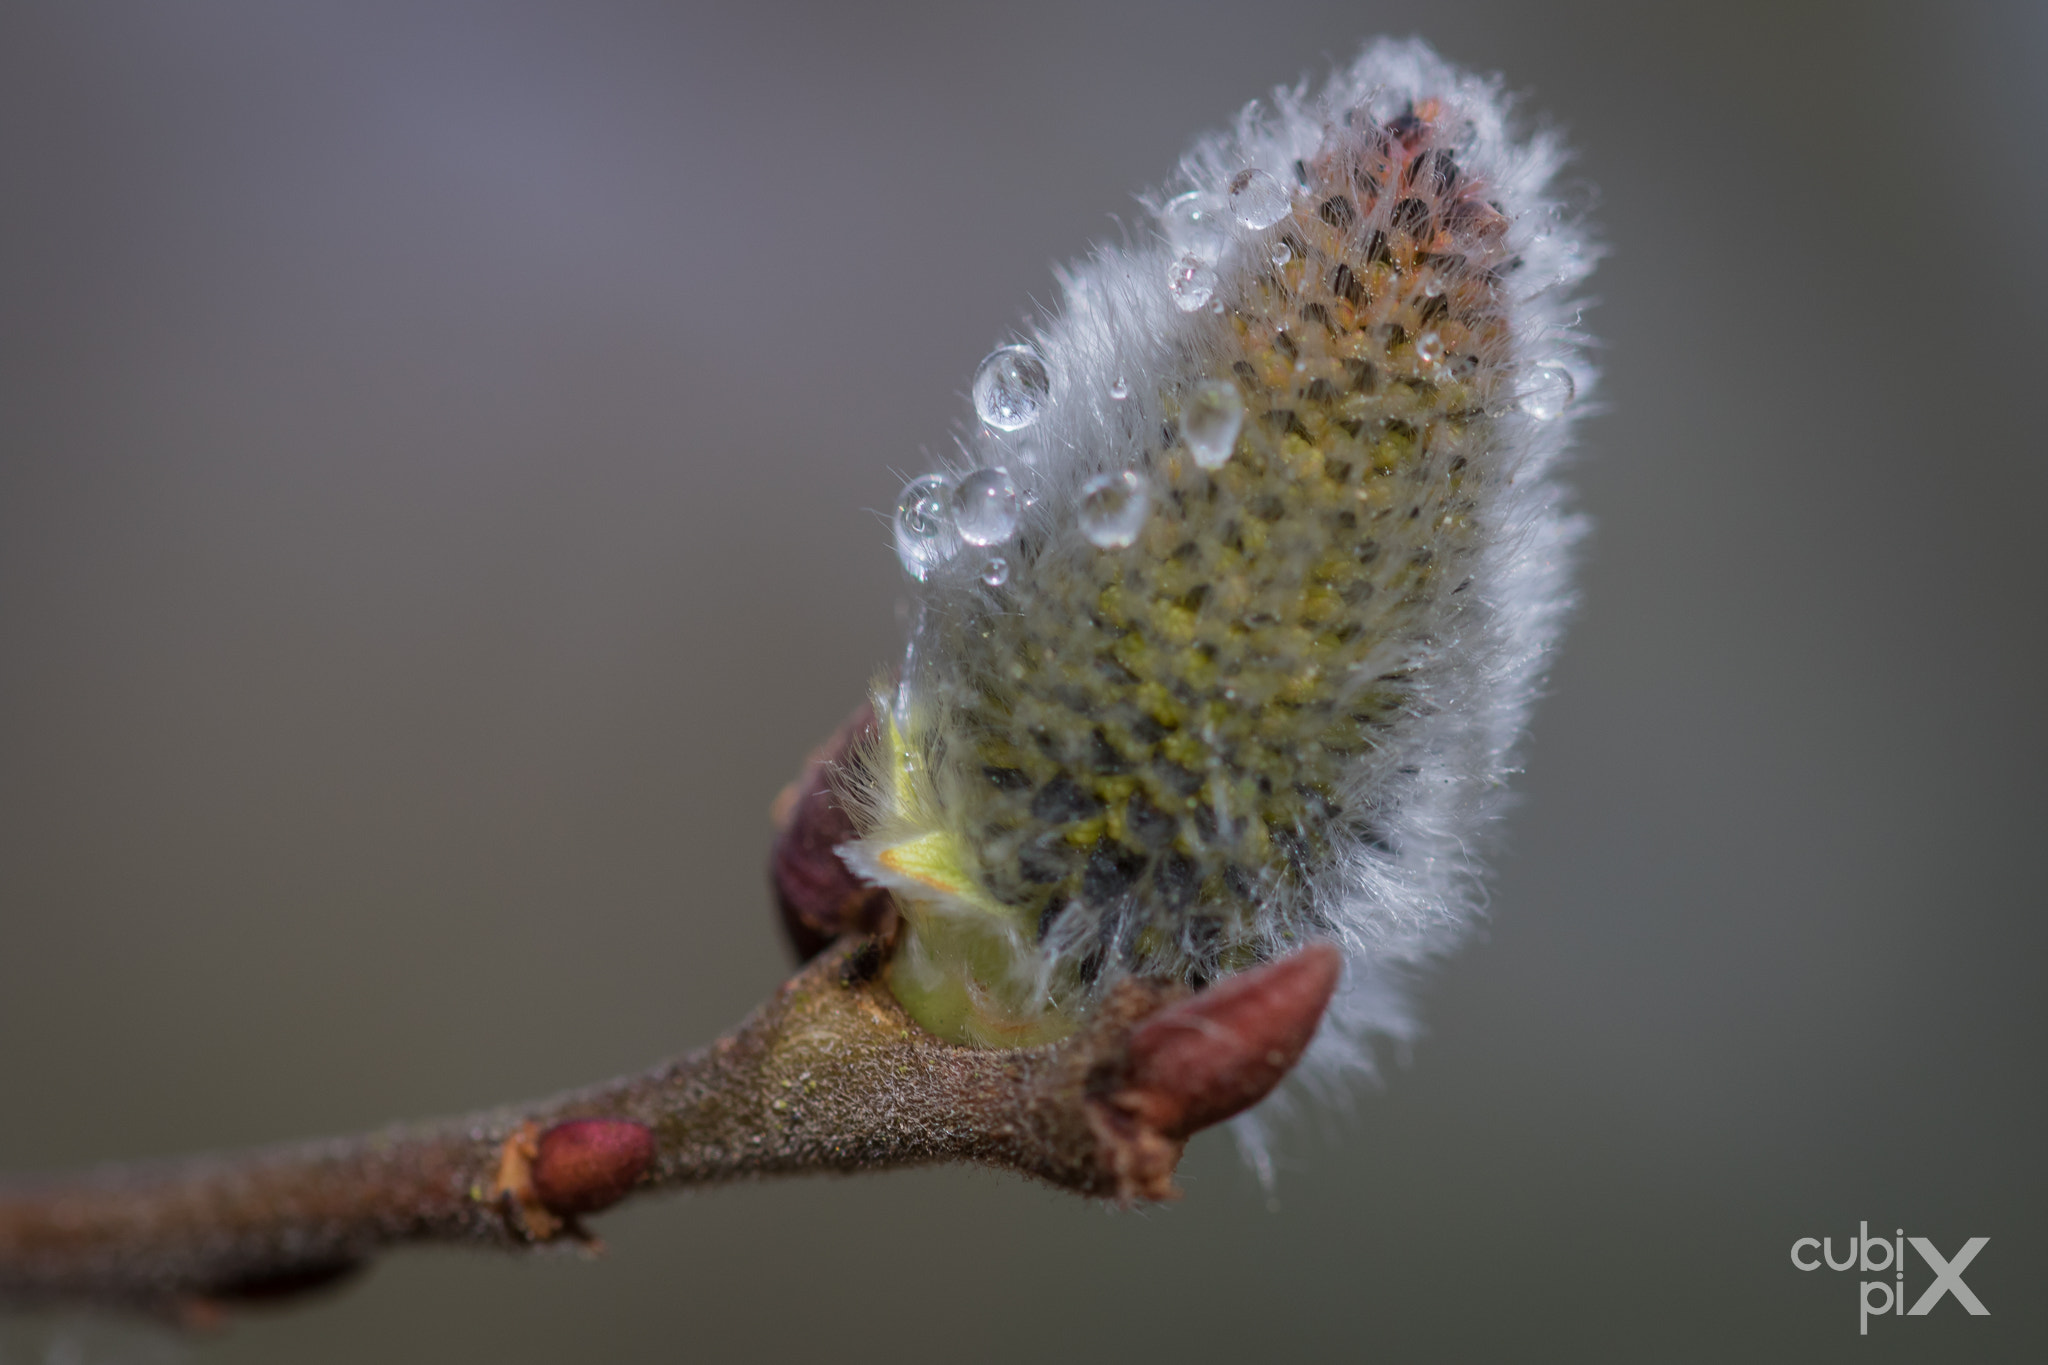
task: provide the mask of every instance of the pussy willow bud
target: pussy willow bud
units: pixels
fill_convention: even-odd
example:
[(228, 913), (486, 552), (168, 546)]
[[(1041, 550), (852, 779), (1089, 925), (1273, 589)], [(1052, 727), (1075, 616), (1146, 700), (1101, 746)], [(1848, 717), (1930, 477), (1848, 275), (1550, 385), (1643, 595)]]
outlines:
[(892, 891), (905, 919), (889, 980), (912, 1016), (942, 1037), (995, 1047), (1038, 1043), (1070, 1030), (1109, 983), (1130, 972), (1203, 983), (1320, 938), (1341, 944), (1351, 964), (1326, 1061), (1344, 1062), (1343, 1039), (1406, 1027), (1397, 984), (1406, 968), (1449, 944), (1476, 912), (1475, 838), (1496, 810), (1539, 671), (1565, 606), (1566, 552), (1575, 532), (1550, 473), (1589, 380), (1571, 296), (1593, 255), (1546, 189), (1562, 157), (1555, 139), (1514, 134), (1497, 81), (1471, 77), (1413, 42), (1377, 44), (1318, 93), (1287, 88), (1193, 148), (1137, 238), (1063, 272), (1064, 310), (984, 362), (971, 390), (980, 424), (960, 442), (963, 458), (905, 489), (893, 532), (918, 608), (899, 683), (878, 690), (879, 736), (846, 793), (862, 837), (841, 851), (854, 868)]

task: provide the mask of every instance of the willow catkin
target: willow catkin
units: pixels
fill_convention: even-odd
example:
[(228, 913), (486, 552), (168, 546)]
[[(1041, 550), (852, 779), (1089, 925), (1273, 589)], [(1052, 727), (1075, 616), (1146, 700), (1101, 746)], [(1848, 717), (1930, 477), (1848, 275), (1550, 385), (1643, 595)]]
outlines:
[(1498, 808), (1534, 688), (1566, 603), (1566, 555), (1576, 529), (1551, 474), (1590, 378), (1572, 296), (1594, 255), (1548, 190), (1563, 153), (1553, 136), (1514, 132), (1499, 84), (1452, 69), (1419, 42), (1380, 42), (1318, 92), (1287, 88), (1193, 148), (1143, 230), (1062, 273), (1064, 308), (984, 362), (972, 389), (979, 422), (954, 462), (905, 488), (893, 531), (917, 606), (900, 680), (877, 692), (883, 733), (847, 783), (863, 837), (842, 852), (858, 871), (893, 890), (906, 922), (890, 980), (913, 1016), (944, 1037), (989, 1046), (1035, 1043), (1067, 1031), (1110, 981), (1133, 972), (1204, 982), (1321, 937), (1344, 945), (1353, 968), (1318, 1053), (1324, 1071), (1364, 1061), (1363, 1035), (1407, 1029), (1397, 983), (1407, 968), (1452, 942), (1477, 911), (1476, 843)]

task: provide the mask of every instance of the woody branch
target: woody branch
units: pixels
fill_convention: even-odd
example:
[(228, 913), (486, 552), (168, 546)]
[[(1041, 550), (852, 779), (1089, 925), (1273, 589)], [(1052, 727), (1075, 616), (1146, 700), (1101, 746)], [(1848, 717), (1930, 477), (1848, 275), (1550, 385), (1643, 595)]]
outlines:
[(580, 1220), (635, 1193), (803, 1172), (865, 1172), (962, 1160), (1016, 1171), (1087, 1196), (1130, 1202), (1173, 1197), (1172, 1173), (1188, 1137), (1262, 1099), (1293, 1065), (1311, 1038), (1341, 971), (1336, 950), (1318, 946), (1190, 996), (1182, 986), (1125, 981), (1076, 1035), (1044, 1048), (996, 1050), (948, 1046), (905, 1016), (885, 982), (892, 916), (886, 904), (810, 855), (829, 850), (839, 813), (820, 777), (866, 720), (858, 715), (780, 801), (776, 882), (793, 934), (847, 931), (723, 1039), (649, 1072), (536, 1103), (345, 1139), (0, 1184), (0, 1301), (84, 1301), (206, 1318), (232, 1303), (287, 1294), (338, 1280), (390, 1247), (417, 1242), (515, 1248), (590, 1237)]

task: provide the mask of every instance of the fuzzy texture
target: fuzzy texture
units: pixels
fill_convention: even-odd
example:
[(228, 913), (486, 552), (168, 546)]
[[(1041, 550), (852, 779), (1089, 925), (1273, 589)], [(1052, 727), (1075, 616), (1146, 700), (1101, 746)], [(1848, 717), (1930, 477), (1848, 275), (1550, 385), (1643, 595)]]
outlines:
[[(1577, 530), (1551, 474), (1592, 381), (1574, 297), (1596, 254), (1548, 190), (1564, 151), (1551, 134), (1517, 135), (1498, 81), (1462, 73), (1413, 40), (1377, 43), (1318, 92), (1284, 88), (1190, 150), (1170, 187), (1147, 199), (1152, 229), (1060, 273), (1065, 302), (975, 395), (984, 424), (960, 440), (960, 459), (909, 490), (895, 530), (918, 607), (899, 682), (877, 694), (884, 733), (847, 785), (862, 837), (842, 851), (853, 868), (897, 894), (907, 931), (892, 972), (899, 996), (934, 1032), (991, 1045), (1057, 1036), (1116, 980), (1135, 972), (1201, 983), (1323, 938), (1345, 949), (1348, 977), (1305, 1070), (1311, 1086), (1369, 1066), (1368, 1034), (1412, 1035), (1401, 981), (1470, 926), (1482, 901), (1475, 847), (1498, 812), (1540, 671), (1565, 612), (1568, 550)], [(1015, 528), (986, 545), (985, 509), (1010, 507), (983, 470), (1003, 469), (1018, 492)]]

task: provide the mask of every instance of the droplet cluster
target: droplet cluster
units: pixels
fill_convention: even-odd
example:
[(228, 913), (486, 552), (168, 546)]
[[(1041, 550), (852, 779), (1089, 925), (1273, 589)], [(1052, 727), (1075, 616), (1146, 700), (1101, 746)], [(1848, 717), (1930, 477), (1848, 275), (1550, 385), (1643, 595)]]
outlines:
[[(1001, 544), (1015, 535), (1023, 508), (1030, 502), (1006, 467), (984, 467), (956, 478), (944, 473), (928, 473), (911, 480), (900, 494), (893, 521), (895, 548), (904, 571), (915, 581), (925, 582), (968, 547), (984, 548)], [(1052, 383), (1043, 357), (1028, 343), (1000, 347), (982, 360), (973, 379), (971, 396), (978, 417), (991, 429), (1005, 433), (1020, 432), (1037, 422), (1051, 402)], [(978, 576), (991, 587), (1007, 581), (1007, 562), (999, 556), (983, 558)], [(1038, 449), (1026, 438), (1013, 447), (1017, 464), (1026, 469), (1038, 462)]]

